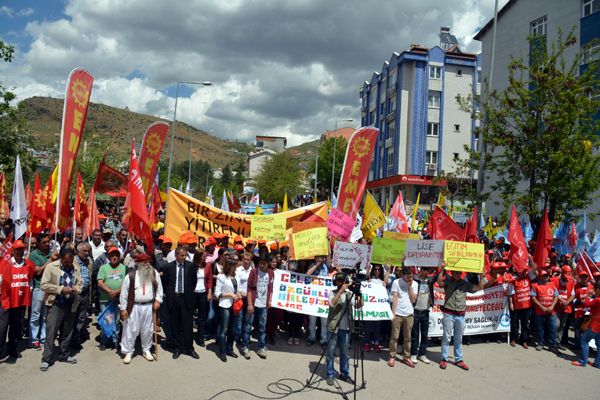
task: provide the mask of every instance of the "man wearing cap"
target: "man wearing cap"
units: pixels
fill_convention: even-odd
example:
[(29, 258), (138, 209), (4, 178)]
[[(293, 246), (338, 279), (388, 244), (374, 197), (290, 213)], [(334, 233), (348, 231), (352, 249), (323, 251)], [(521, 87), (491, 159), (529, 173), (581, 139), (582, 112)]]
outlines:
[(536, 351), (541, 351), (547, 338), (550, 350), (558, 354), (556, 335), (556, 328), (554, 315), (555, 313), (554, 309), (558, 301), (558, 292), (555, 285), (548, 281), (548, 272), (545, 270), (540, 270), (538, 274), (538, 282), (532, 285), (531, 296), (534, 307), (534, 320), (536, 325), (538, 342), (536, 346)]
[(551, 278), (550, 282), (554, 284), (558, 290), (559, 298), (556, 307), (557, 338), (558, 348), (561, 350), (565, 350), (565, 346), (568, 345), (568, 334), (571, 321), (572, 307), (572, 303), (575, 298), (575, 283), (572, 277), (572, 270), (568, 265), (564, 265), (560, 269), (561, 272), (559, 276)]
[(102, 231), (102, 239), (105, 243), (105, 248), (109, 246), (106, 246), (106, 242), (110, 240), (112, 241), (113, 239), (112, 240), (113, 235), (111, 229), (109, 229), (105, 227)]
[(35, 275), (33, 281), (33, 287), (29, 326), (32, 347), (36, 350), (41, 350), (41, 344), (45, 343), (46, 333), (46, 308), (44, 305), (44, 299), (45, 295), (40, 286), (41, 277), (47, 265), (59, 259), (58, 251), (51, 252), (50, 245), (50, 236), (46, 233), (42, 233), (38, 235), (38, 248), (34, 250), (30, 253), (28, 258), (35, 264)]
[(238, 244), (242, 245), (243, 248), (243, 240), (241, 236), (238, 235), (234, 237), (233, 241), (234, 245)]
[(193, 313), (195, 301), (194, 295), (197, 279), (196, 268), (193, 263), (187, 260), (188, 250), (182, 246), (178, 246), (175, 250), (175, 261), (167, 264), (164, 270), (163, 278), (165, 286), (165, 290), (168, 300), (167, 305), (169, 309), (172, 332), (176, 348), (173, 353), (173, 358), (176, 359), (182, 354), (186, 354), (196, 359), (200, 358), (193, 348)]
[(406, 266), (402, 268), (402, 278), (396, 279), (392, 285), (392, 310), (394, 314), (392, 321), (392, 328), (390, 337), (388, 366), (394, 367), (397, 350), (397, 343), (401, 331), (403, 335), (403, 357), (402, 362), (413, 369), (416, 365), (411, 359), (411, 336), (414, 319), (414, 310), (413, 306), (416, 301), (419, 288), (419, 284), (413, 280), (413, 272), (411, 267)]
[(600, 352), (597, 350), (600, 342), (600, 281), (596, 281), (594, 285), (594, 291), (583, 303), (584, 306), (590, 310), (589, 323), (587, 327), (582, 334), (580, 345), (581, 348), (579, 356), (577, 360), (572, 362), (571, 365), (584, 367), (588, 364), (589, 350), (589, 342), (594, 338), (597, 348), (595, 360), (593, 366), (596, 368), (600, 368)]
[[(33, 262), (24, 258), (25, 248), (25, 244), (20, 240), (13, 242), (12, 251), (12, 257), (0, 260), (0, 351), (0, 360), (7, 356), (15, 359), (21, 357), (17, 347), (18, 342), (22, 335), (26, 308), (31, 305), (31, 288), (30, 283), (35, 274), (35, 266)], [(6, 341), (8, 333), (8, 342)]]
[[(183, 233), (180, 237), (178, 241), (178, 247), (182, 248), (186, 250), (186, 260), (192, 263), (194, 254), (196, 249), (197, 243), (197, 237), (193, 233), (188, 231), (188, 232)], [(175, 251), (173, 249), (167, 256), (167, 260), (170, 264), (175, 261), (176, 257)]]
[(524, 268), (517, 271), (517, 276), (508, 284), (509, 306), (511, 321), (510, 344), (514, 348), (519, 338), (523, 348), (528, 349), (529, 333), (529, 322), (531, 315), (531, 281), (536, 275), (530, 270)]
[(94, 229), (91, 235), (89, 242), (91, 249), (91, 256), (95, 261), (99, 256), (105, 252), (105, 244), (102, 238), (102, 231), (99, 229)]
[(486, 278), (479, 274), (479, 284), (476, 285), (462, 277), (462, 271), (450, 271), (449, 276), (444, 276), (445, 272), (445, 265), (443, 262), (440, 274), (438, 276), (437, 283), (439, 287), (445, 289), (445, 295), (444, 304), (441, 309), (443, 313), (442, 326), (443, 324), (443, 333), (441, 347), (441, 353), (442, 359), (439, 365), (440, 369), (446, 369), (448, 361), (448, 354), (450, 339), (453, 336), (454, 346), (454, 364), (465, 371), (469, 370), (468, 365), (463, 361), (462, 348), (462, 338), (465, 327), (466, 299), (466, 293), (474, 293), (483, 289), (488, 282)]
[(573, 302), (573, 307), (574, 311), (573, 316), (574, 320), (575, 342), (575, 347), (580, 348), (581, 330), (581, 326), (585, 313), (585, 308), (583, 304), (588, 297), (593, 294), (593, 286), (590, 282), (590, 277), (588, 271), (584, 269), (581, 269), (578, 274), (578, 280), (574, 288), (575, 294), (575, 298)]
[(246, 242), (245, 249), (246, 251), (251, 253), (254, 254), (254, 250), (256, 243), (253, 239), (248, 239)]
[(499, 238), (495, 240), (495, 247), (493, 248), (494, 252), (494, 258), (500, 261), (503, 257), (502, 253), (504, 252), (505, 238), (503, 237), (499, 237)]
[(59, 361), (71, 364), (77, 363), (76, 358), (71, 355), (69, 350), (75, 319), (75, 312), (74, 301), (76, 294), (80, 293), (83, 283), (78, 266), (74, 263), (75, 251), (69, 247), (63, 247), (60, 252), (60, 259), (47, 265), (42, 276), (40, 287), (45, 293), (45, 303), (47, 307), (47, 333), (40, 370), (45, 371), (54, 363), (55, 339), (59, 338)]
[(326, 359), (327, 369), (327, 384), (331, 386), (334, 384), (335, 371), (334, 366), (334, 358), (337, 347), (340, 353), (340, 373), (338, 379), (350, 383), (354, 383), (349, 374), (349, 364), (348, 349), (350, 334), (353, 330), (351, 314), (353, 305), (356, 308), (362, 308), (363, 304), (363, 297), (355, 297), (348, 289), (351, 283), (344, 272), (335, 274), (334, 281), (336, 288), (329, 293), (329, 311), (327, 319), (327, 355)]
[[(126, 274), (126, 269), (125, 265), (121, 263), (121, 254), (119, 248), (112, 246), (108, 251), (109, 263), (101, 266), (97, 277), (98, 285), (100, 292), (99, 298), (100, 304), (100, 313), (113, 301), (118, 301), (123, 281)], [(103, 352), (108, 347), (113, 347), (112, 341), (101, 330), (100, 335), (100, 343), (99, 347)]]
[(121, 341), (121, 353), (124, 354), (123, 363), (130, 364), (135, 348), (136, 337), (140, 336), (143, 357), (149, 361), (155, 360), (150, 351), (152, 344), (152, 335), (154, 331), (154, 314), (159, 308), (163, 300), (163, 291), (161, 281), (157, 271), (150, 264), (151, 257), (145, 253), (136, 256), (136, 269), (130, 272), (125, 276), (119, 298), (120, 317), (123, 322), (123, 331)]

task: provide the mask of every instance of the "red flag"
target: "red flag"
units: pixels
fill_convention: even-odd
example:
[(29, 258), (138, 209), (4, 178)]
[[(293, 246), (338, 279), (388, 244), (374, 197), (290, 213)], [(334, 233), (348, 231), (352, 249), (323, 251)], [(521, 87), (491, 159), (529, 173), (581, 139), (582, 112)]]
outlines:
[(87, 211), (87, 217), (84, 222), (82, 228), (84, 237), (91, 237), (92, 233), (95, 229), (100, 229), (100, 225), (99, 216), (94, 189), (92, 188), (89, 195), (88, 201), (85, 207)]
[(150, 213), (149, 217), (150, 223), (154, 225), (158, 223), (158, 212), (164, 209), (163, 208), (159, 190), (155, 180), (152, 185), (152, 189), (151, 204)]
[(99, 165), (97, 176), (93, 187), (95, 192), (107, 195), (113, 197), (127, 197), (127, 188), (128, 182), (126, 176), (112, 167), (105, 163), (106, 153)]
[(126, 203), (128, 205), (127, 212), (128, 231), (135, 236), (144, 240), (148, 253), (152, 254), (154, 251), (150, 223), (146, 207), (146, 199), (142, 187), (142, 181), (133, 141), (132, 140), (130, 164), (129, 170), (128, 195)]
[(396, 224), (395, 228), (397, 232), (409, 233), (409, 229), (408, 225), (407, 216), (403, 200), (402, 192), (400, 190), (396, 199), (390, 211), (389, 216), (395, 220)]
[(39, 174), (35, 173), (34, 190), (29, 211), (30, 218), (28, 231), (36, 236), (38, 234), (48, 227), (46, 211), (45, 212), (46, 202), (44, 191), (41, 186)]
[(85, 193), (85, 189), (83, 183), (80, 173), (78, 173), (77, 182), (76, 192), (76, 196), (74, 204), (74, 217), (77, 225), (81, 226), (86, 219), (87, 219), (88, 213)]
[(338, 202), (336, 207), (342, 211), (353, 219), (355, 218), (361, 204), (368, 176), (371, 161), (379, 132), (378, 128), (368, 127), (363, 127), (354, 132), (350, 138), (347, 148), (340, 181)]
[(0, 247), (0, 261), (7, 261), (10, 259), (11, 255), (11, 251), (13, 243), (12, 238), (12, 233), (7, 236), (7, 237)]
[(150, 194), (151, 190), (151, 184), (154, 180), (162, 149), (166, 140), (169, 128), (169, 124), (165, 122), (160, 121), (152, 124), (147, 128), (142, 141), (142, 145), (140, 150), (139, 163), (142, 182), (142, 188), (145, 194)]
[(233, 195), (228, 191), (227, 190), (226, 194), (228, 206), (230, 211), (233, 212), (237, 212), (237, 211), (234, 206), (232, 199)]
[(446, 240), (461, 241), (465, 236), (463, 229), (454, 221), (440, 208), (436, 206), (436, 208), (430, 218), (429, 229), (431, 238), (435, 240)]
[(44, 229), (48, 229), (51, 225), (54, 217), (55, 212), (55, 208), (54, 203), (52, 200), (53, 186), (52, 175), (50, 175), (47, 183), (43, 190), (43, 197), (45, 201), (45, 212), (47, 221)]
[(508, 239), (511, 244), (510, 249), (510, 259), (517, 272), (527, 268), (528, 255), (528, 251), (518, 218), (515, 206), (513, 204), (509, 226)]
[(480, 243), (478, 235), (478, 220), (477, 216), (478, 212), (477, 207), (474, 207), (472, 217), (467, 220), (464, 231), (465, 236), (464, 240), (465, 242)]
[(574, 222), (572, 222), (570, 231), (569, 232), (567, 236), (568, 238), (568, 242), (571, 249), (575, 250), (577, 246), (578, 236), (576, 227)]
[(7, 218), (9, 218), (10, 212), (10, 207), (6, 190), (6, 181), (4, 173), (0, 171), (0, 216)]
[(242, 208), (237, 197), (232, 195), (233, 203), (235, 211), (239, 213), (240, 212)]
[(93, 77), (89, 72), (81, 68), (73, 69), (68, 78), (64, 105), (59, 154), (58, 187), (58, 195), (56, 209), (59, 213), (55, 220), (55, 228), (64, 229), (68, 227), (68, 221), (70, 214), (69, 195), (75, 166), (84, 128), (92, 89)]
[(533, 260), (537, 266), (543, 267), (545, 262), (549, 255), (553, 238), (548, 218), (547, 211), (545, 210), (541, 221), (539, 230), (538, 235), (536, 239), (536, 245), (535, 252), (533, 256)]

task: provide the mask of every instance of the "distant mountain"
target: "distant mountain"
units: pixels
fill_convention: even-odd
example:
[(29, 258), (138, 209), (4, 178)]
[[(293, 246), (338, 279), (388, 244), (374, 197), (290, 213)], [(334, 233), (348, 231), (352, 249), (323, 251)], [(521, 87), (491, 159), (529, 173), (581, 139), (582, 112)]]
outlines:
[[(115, 152), (116, 158), (127, 159), (131, 140), (134, 136), (137, 143), (141, 143), (144, 132), (151, 123), (162, 120), (159, 118), (101, 104), (91, 103), (88, 111), (81, 152), (85, 146), (103, 149), (110, 146), (110, 151)], [(254, 146), (246, 143), (220, 139), (205, 132), (178, 121), (176, 127), (176, 133), (173, 152), (175, 162), (189, 159), (190, 143), (190, 136), (192, 144), (192, 157), (194, 161), (201, 160), (207, 161), (215, 168), (220, 168), (229, 163), (234, 164), (241, 159), (245, 159)], [(58, 153), (60, 131), (64, 100), (46, 97), (32, 97), (23, 101), (29, 129), (33, 137), (34, 149), (39, 150), (49, 150), (56, 154)], [(163, 159), (168, 159), (170, 142), (170, 135), (161, 154)], [(164, 120), (165, 122), (172, 123), (172, 121)]]

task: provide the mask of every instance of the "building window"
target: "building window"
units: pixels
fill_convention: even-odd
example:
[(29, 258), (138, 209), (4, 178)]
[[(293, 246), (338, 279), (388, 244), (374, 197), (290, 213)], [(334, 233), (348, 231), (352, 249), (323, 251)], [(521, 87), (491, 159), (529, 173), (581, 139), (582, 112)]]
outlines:
[(438, 66), (430, 66), (429, 69), (429, 78), (432, 79), (441, 79), (442, 68)]
[(594, 41), (594, 43), (585, 45), (583, 49), (582, 60), (582, 64), (587, 64), (596, 61), (600, 59), (600, 42)]
[(431, 168), (435, 168), (437, 166), (438, 158), (438, 152), (436, 151), (426, 151), (426, 162), (428, 166), (431, 166)]
[(476, 75), (477, 83), (480, 84), (481, 82), (481, 74), (482, 76), (481, 70), (478, 70)]
[(389, 151), (387, 157), (387, 167), (388, 169), (393, 168), (394, 164), (394, 156), (393, 152)]
[(456, 75), (460, 77), (461, 75), (462, 77), (462, 69), (458, 69), (456, 73)]
[(396, 97), (392, 97), (391, 99), (390, 97), (390, 108), (389, 106), (390, 112), (397, 110), (396, 109)]
[(600, 0), (583, 0), (582, 5), (583, 5), (582, 10), (583, 17), (585, 17), (594, 13), (598, 12), (600, 9)]
[(530, 35), (533, 36), (545, 36), (546, 34), (546, 26), (547, 18), (548, 17), (544, 16), (535, 20), (530, 23)]
[(390, 88), (394, 87), (397, 81), (397, 69), (394, 69), (390, 72), (389, 77), (388, 84), (388, 88)]
[(370, 114), (370, 119), (369, 121), (371, 126), (374, 126), (376, 122), (376, 113), (375, 111), (371, 111)]
[(437, 91), (431, 91), (429, 92), (428, 101), (428, 107), (431, 108), (440, 108), (440, 100), (441, 92)]
[(387, 134), (386, 138), (393, 138), (391, 137), (395, 136), (395, 121), (393, 121), (387, 124)]
[(459, 158), (459, 153), (453, 153), (453, 158), (454, 160), (458, 160)]
[(427, 126), (427, 135), (429, 136), (433, 136), (437, 137), (439, 134), (439, 123), (433, 123), (429, 122)]
[(456, 132), (460, 132), (460, 124), (454, 124), (454, 131)]

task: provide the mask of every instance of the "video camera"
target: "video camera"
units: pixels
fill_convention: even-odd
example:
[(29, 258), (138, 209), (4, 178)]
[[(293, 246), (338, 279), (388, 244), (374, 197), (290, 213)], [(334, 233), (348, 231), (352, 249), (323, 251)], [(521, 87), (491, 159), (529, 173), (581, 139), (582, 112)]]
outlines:
[(348, 289), (357, 297), (361, 297), (361, 283), (367, 280), (368, 278), (366, 274), (360, 272), (360, 263), (357, 263), (354, 268), (343, 268), (342, 271), (346, 276), (346, 283), (351, 283)]

